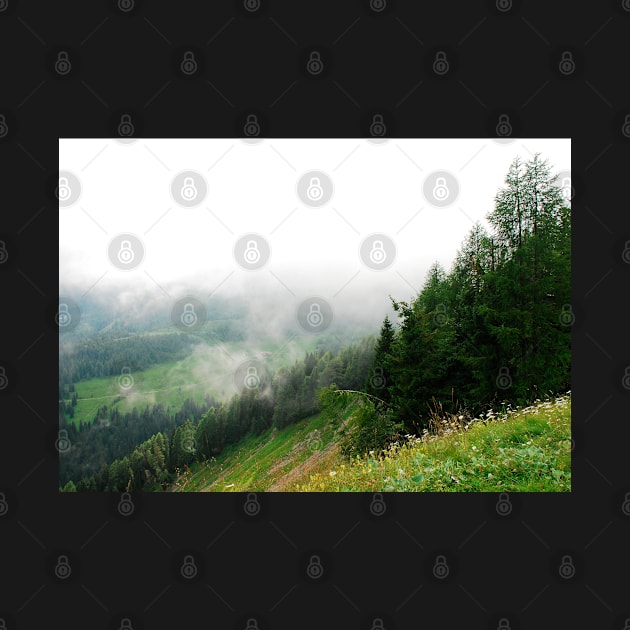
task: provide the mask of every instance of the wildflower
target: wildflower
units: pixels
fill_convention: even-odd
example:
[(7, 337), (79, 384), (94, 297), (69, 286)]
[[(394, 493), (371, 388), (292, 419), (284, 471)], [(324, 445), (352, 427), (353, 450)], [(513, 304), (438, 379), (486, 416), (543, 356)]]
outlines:
[(472, 447), (472, 450), (477, 450), (477, 448), (474, 444)]
[(461, 414), (458, 418), (460, 421), (464, 419), (464, 416), (462, 415)]
[(331, 477), (336, 475), (337, 474), (336, 471), (332, 470), (334, 471), (330, 471), (329, 473), (329, 477), (330, 475)]

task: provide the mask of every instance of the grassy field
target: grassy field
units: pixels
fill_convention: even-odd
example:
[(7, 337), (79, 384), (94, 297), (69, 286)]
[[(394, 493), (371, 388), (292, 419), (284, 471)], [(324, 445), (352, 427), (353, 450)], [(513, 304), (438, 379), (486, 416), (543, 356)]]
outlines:
[(343, 458), (339, 451), (337, 429), (345, 422), (352, 421), (351, 412), (333, 422), (315, 416), (280, 431), (271, 430), (260, 436), (247, 438), (237, 446), (227, 449), (211, 462), (196, 464), (177, 481), (174, 491), (289, 491), (444, 492), (478, 491), (503, 492), (562, 492), (571, 490), (571, 398), (567, 395), (551, 401), (541, 402), (526, 408), (496, 415), (490, 411), (484, 418), (471, 419), (445, 417), (435, 424), (432, 431), (419, 438), (410, 438), (378, 456), (372, 454), (350, 461)]
[(126, 389), (122, 386), (118, 375), (91, 379), (75, 383), (78, 400), (73, 419), (67, 418), (76, 424), (92, 422), (98, 408), (104, 405), (117, 408), (122, 413), (130, 412), (134, 407), (140, 408), (159, 403), (177, 410), (187, 397), (201, 403), (207, 394), (221, 400), (228, 398), (236, 391), (233, 381), (233, 373), (240, 363), (252, 358), (258, 358), (258, 353), (262, 351), (272, 353), (262, 360), (274, 371), (303, 357), (304, 353), (315, 349), (316, 336), (299, 336), (289, 340), (270, 339), (259, 342), (253, 351), (251, 342), (234, 342), (211, 346), (204, 344), (196, 347), (191, 354), (182, 360), (161, 363), (141, 371), (132, 372), (133, 387)]

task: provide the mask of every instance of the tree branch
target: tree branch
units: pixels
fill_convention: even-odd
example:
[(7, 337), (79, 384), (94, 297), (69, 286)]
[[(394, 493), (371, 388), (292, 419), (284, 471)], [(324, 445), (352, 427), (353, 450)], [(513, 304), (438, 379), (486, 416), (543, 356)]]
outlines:
[(382, 403), (387, 407), (390, 405), (385, 401), (375, 396), (362, 391), (345, 389), (336, 389), (331, 391), (335, 393), (348, 393), (359, 394), (370, 398), (378, 401)]

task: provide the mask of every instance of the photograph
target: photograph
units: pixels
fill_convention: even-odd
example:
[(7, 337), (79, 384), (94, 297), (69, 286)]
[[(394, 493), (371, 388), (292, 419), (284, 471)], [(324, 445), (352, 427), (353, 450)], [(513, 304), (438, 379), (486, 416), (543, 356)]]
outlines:
[(508, 492), (571, 492), (571, 333), (574, 317), (571, 301), (571, 139), (516, 138), (428, 139), (379, 137), (377, 118), (370, 138), (260, 138), (248, 118), (243, 138), (201, 139), (117, 138), (59, 139), (59, 302), (55, 319), (59, 334), (59, 431), (55, 445), (59, 458), (59, 492), (122, 492), (121, 501), (138, 492), (249, 492), (252, 512), (259, 509), (256, 492), (371, 492), (370, 510), (376, 514), (386, 492), (494, 492), (511, 509)]

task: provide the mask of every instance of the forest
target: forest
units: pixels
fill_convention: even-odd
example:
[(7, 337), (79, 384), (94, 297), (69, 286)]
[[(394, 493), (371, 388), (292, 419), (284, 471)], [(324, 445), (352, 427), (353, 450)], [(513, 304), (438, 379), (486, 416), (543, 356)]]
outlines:
[[(344, 433), (342, 450), (346, 457), (384, 448), (404, 435), (420, 435), (436, 412), (478, 414), (501, 405), (522, 405), (570, 390), (571, 362), (571, 209), (547, 161), (537, 154), (528, 161), (514, 159), (487, 217), (488, 229), (477, 222), (462, 243), (449, 271), (435, 263), (429, 270), (420, 292), (409, 302), (390, 297), (396, 321), (386, 316), (379, 331), (358, 343), (335, 349), (310, 352), (290, 367), (284, 367), (224, 402), (209, 397), (200, 405), (188, 400), (178, 411), (158, 406), (124, 415), (103, 405), (92, 424), (76, 426), (69, 421), (66, 399), (76, 380), (115, 369), (120, 359), (111, 345), (102, 356), (97, 342), (62, 370), (60, 353), (60, 428), (67, 431), (74, 448), (60, 458), (60, 490), (65, 491), (113, 491), (120, 492), (169, 490), (176, 477), (194, 462), (208, 460), (248, 435), (285, 427), (320, 412), (334, 419), (351, 403), (358, 407), (355, 424)], [(171, 355), (188, 351), (186, 335), (139, 340), (129, 349), (140, 366), (160, 360), (163, 351)]]

